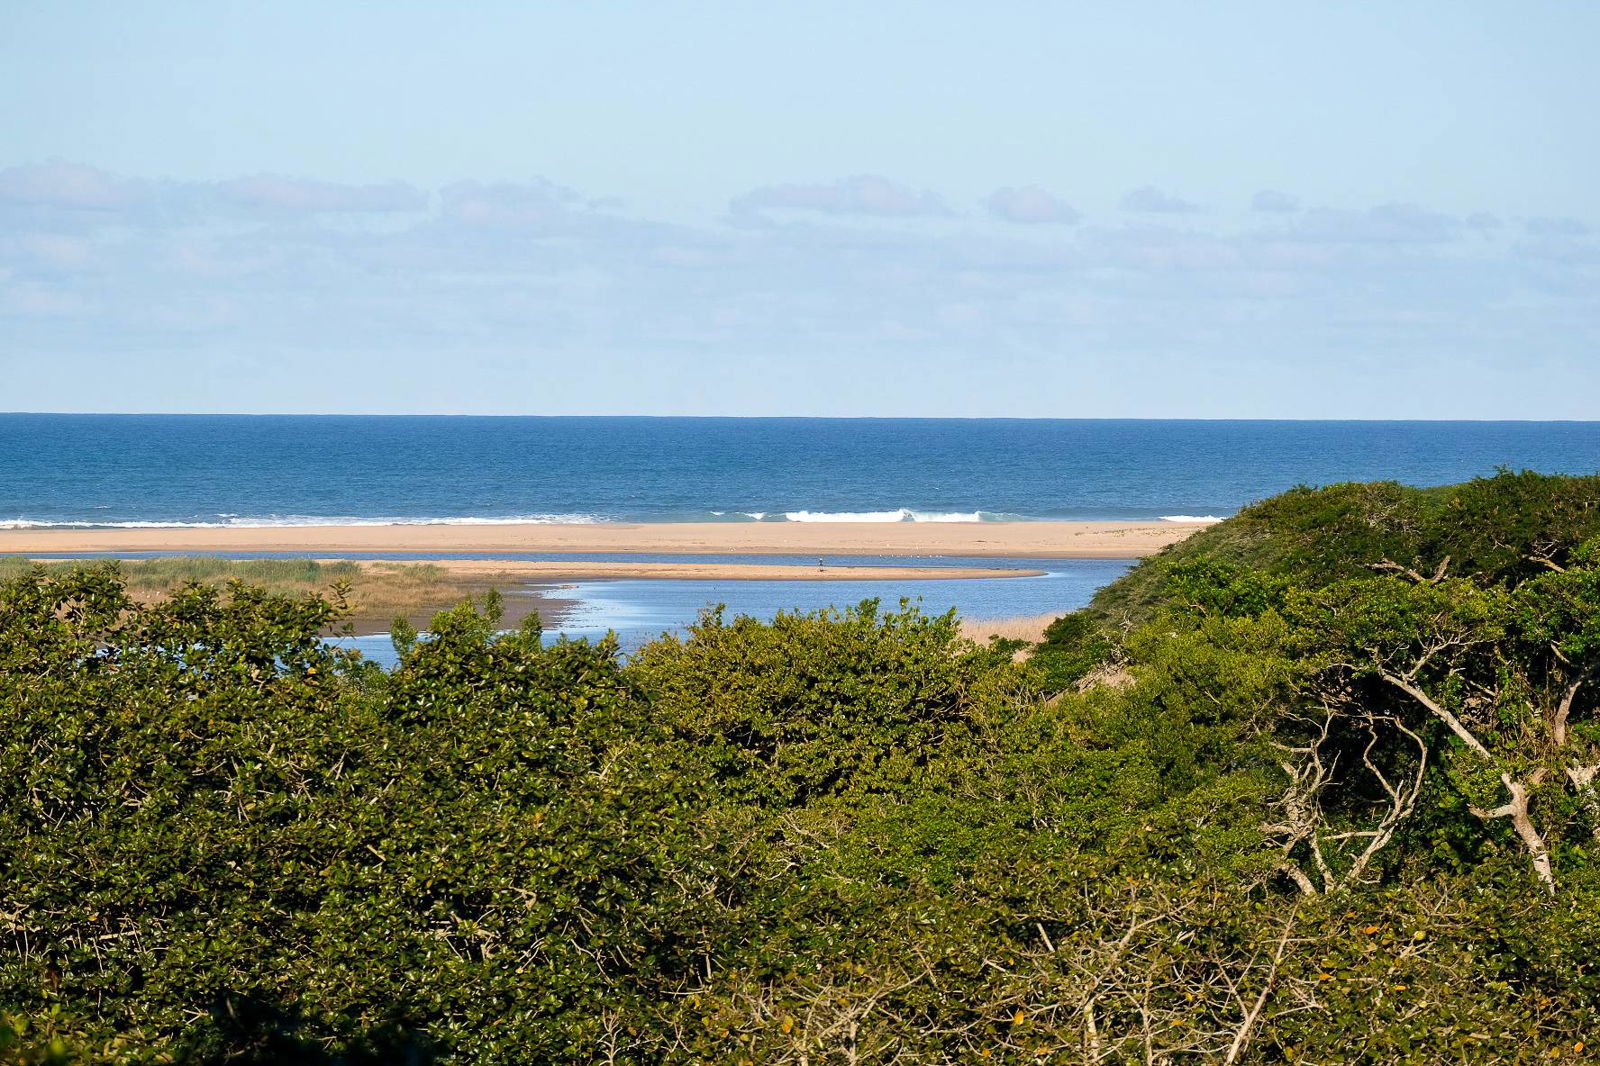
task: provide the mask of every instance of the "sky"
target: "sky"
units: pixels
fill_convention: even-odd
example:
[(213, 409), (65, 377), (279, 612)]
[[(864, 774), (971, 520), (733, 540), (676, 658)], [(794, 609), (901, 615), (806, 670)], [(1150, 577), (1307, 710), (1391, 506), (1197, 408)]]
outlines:
[(1573, 2), (1215, 2), (625, 3), (81, 2), (0, 4), (0, 411), (61, 411), (1283, 418), (1600, 418), (1600, 63), (1600, 4)]

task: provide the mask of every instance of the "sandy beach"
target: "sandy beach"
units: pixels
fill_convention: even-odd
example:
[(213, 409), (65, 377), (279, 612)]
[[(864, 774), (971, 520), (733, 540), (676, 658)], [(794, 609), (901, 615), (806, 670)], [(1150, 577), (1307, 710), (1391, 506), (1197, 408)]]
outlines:
[(535, 582), (551, 582), (622, 578), (668, 580), (774, 580), (797, 581), (968, 579), (1040, 576), (1043, 570), (971, 567), (762, 564), (758, 563), (677, 563), (581, 560), (565, 561), (510, 560), (447, 560), (429, 561), (458, 578), (512, 579)]
[[(1156, 522), (1054, 522), (986, 523), (834, 523), (756, 522), (625, 524), (388, 525), (126, 529), (0, 529), (0, 554), (49, 554), (166, 551), (225, 552), (278, 551), (330, 557), (393, 556), (427, 552), (604, 552), (609, 553), (995, 556), (1017, 558), (1136, 558), (1151, 554), (1190, 535), (1206, 523)], [(586, 563), (581, 573), (594, 573)]]

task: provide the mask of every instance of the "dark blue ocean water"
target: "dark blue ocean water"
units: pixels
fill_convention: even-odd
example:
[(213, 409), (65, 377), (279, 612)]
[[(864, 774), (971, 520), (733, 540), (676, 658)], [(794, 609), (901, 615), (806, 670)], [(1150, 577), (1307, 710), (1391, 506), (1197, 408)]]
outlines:
[(1428, 485), (1489, 474), (1499, 465), (1553, 472), (1600, 470), (1600, 423), (1095, 421), (1091, 420), (906, 420), (473, 417), (0, 415), (0, 524), (285, 524), (325, 522), (572, 520), (777, 520), (846, 515), (879, 519), (1112, 518), (1230, 514), (1246, 503), (1295, 485), (1378, 478)]

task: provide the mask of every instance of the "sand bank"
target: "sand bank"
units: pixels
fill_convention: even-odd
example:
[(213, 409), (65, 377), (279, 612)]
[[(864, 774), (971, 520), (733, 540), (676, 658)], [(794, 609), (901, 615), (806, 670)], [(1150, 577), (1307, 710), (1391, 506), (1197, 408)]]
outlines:
[(532, 561), (515, 559), (491, 561), (442, 560), (429, 563), (444, 568), (456, 577), (551, 582), (628, 578), (666, 580), (894, 580), (965, 579), (1040, 576), (1045, 571), (978, 567), (810, 565), (746, 563), (671, 563), (616, 561)]
[(635, 552), (640, 553), (942, 555), (1058, 558), (1132, 558), (1145, 556), (1188, 536), (1206, 523), (1148, 522), (872, 523), (732, 523), (436, 525), (328, 526), (134, 529), (0, 529), (0, 554), (161, 551), (281, 551), (327, 556), (349, 553), (400, 556), (413, 552)]

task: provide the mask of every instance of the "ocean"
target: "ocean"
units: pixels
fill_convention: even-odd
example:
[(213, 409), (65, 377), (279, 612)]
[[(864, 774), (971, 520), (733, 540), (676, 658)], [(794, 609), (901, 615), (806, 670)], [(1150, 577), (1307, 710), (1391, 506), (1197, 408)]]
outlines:
[(1372, 422), (381, 416), (221, 416), (0, 414), (0, 527), (260, 526), (335, 523), (455, 523), (629, 521), (950, 521), (1225, 517), (1250, 502), (1294, 486), (1373, 478), (1431, 485), (1491, 474), (1497, 466), (1576, 474), (1600, 470), (1600, 422)]

